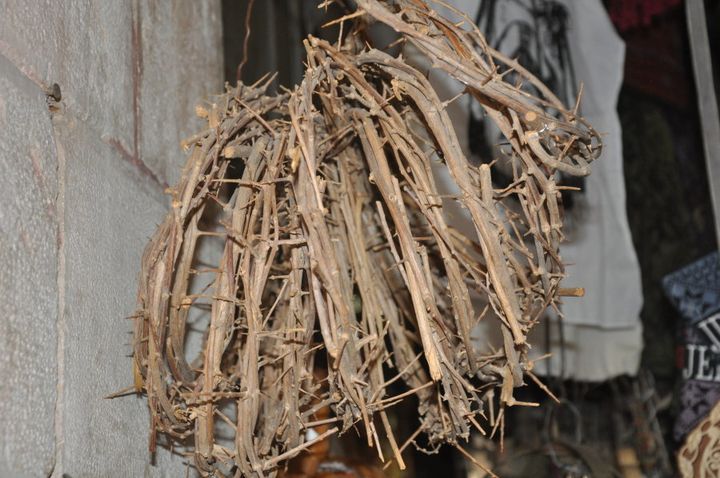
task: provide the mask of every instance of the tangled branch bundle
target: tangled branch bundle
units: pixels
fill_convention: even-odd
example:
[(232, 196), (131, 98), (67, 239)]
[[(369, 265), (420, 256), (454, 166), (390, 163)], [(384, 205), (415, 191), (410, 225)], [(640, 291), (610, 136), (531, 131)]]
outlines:
[[(146, 391), (152, 418), (152, 448), (158, 432), (181, 440), (192, 436), (196, 466), (205, 476), (223, 470), (243, 476), (274, 476), (284, 463), (317, 440), (357, 425), (365, 430), (369, 444), (380, 448), (380, 437), (386, 437), (400, 464), (400, 449), (385, 409), (412, 395), (417, 396), (420, 429), (432, 444), (454, 443), (485, 423), (496, 428), (503, 413), (484, 414), (492, 389), (499, 388), (499, 407), (514, 405), (513, 392), (531, 372), (526, 335), (548, 307), (557, 305), (563, 266), (558, 254), (562, 222), (556, 171), (584, 175), (599, 152), (599, 139), (590, 127), (524, 69), (487, 46), (478, 29), (449, 22), (420, 0), (357, 0), (360, 9), (371, 18), (390, 26), (429, 58), (434, 66), (461, 82), (505, 136), (515, 182), (503, 190), (493, 189), (491, 165), (473, 166), (464, 155), (442, 101), (423, 74), (403, 60), (363, 46), (354, 32), (335, 45), (313, 38), (306, 41), (307, 65), (303, 82), (289, 93), (268, 95), (269, 80), (250, 86), (240, 84), (219, 98), (207, 115), (208, 129), (189, 140), (193, 151), (173, 192), (173, 207), (144, 253), (134, 356), (138, 386)], [(465, 237), (447, 224), (443, 201), (458, 201), (472, 220), (476, 237)], [(503, 346), (488, 352), (471, 332), (484, 319), (502, 331)], [(197, 359), (188, 359), (191, 316), (196, 311), (209, 310)], [(454, 198), (441, 197), (430, 165), (435, 161), (447, 168), (460, 193)], [(200, 246), (208, 236), (220, 240), (223, 248), (217, 264), (202, 265)], [(329, 425), (327, 432), (312, 440), (306, 430), (319, 424)], [(511, 69), (523, 83), (507, 84), (503, 75)], [(402, 383), (407, 391), (392, 396), (388, 387)], [(318, 420), (317, 411), (330, 408), (332, 418)], [(195, 291), (203, 276), (208, 288)]]

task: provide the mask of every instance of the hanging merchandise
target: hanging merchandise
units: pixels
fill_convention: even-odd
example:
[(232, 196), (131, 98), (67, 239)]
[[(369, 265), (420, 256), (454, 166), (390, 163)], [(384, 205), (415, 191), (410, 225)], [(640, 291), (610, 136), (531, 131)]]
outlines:
[(682, 381), (680, 396), (680, 412), (675, 423), (674, 436), (677, 441), (681, 441), (709, 412), (713, 405), (720, 400), (720, 254), (713, 253), (666, 277), (663, 282), (666, 293), (677, 309), (681, 317), (680, 344), (678, 355)]
[[(528, 405), (515, 397), (515, 388), (535, 380), (528, 336), (548, 308), (558, 308), (565, 265), (558, 252), (563, 236), (560, 196), (555, 173), (586, 176), (602, 148), (598, 134), (572, 105), (569, 109), (536, 78), (512, 60), (489, 47), (478, 29), (464, 29), (439, 15), (422, 0), (357, 0), (359, 10), (338, 20), (349, 33), (333, 44), (310, 36), (304, 43), (307, 55), (304, 80), (290, 92), (270, 93), (271, 76), (253, 85), (237, 84), (197, 113), (207, 120), (207, 128), (185, 142), (190, 154), (178, 184), (170, 190), (173, 207), (148, 244), (143, 257), (134, 340), (135, 389), (146, 393), (151, 415), (150, 445), (153, 451), (159, 438), (186, 444), (202, 476), (276, 476), (291, 459), (325, 438), (356, 428), (384, 460), (383, 449), (403, 468), (402, 451), (420, 436), (434, 450), (446, 443), (461, 449), (473, 428), (502, 436), (506, 407)], [(442, 100), (422, 72), (398, 57), (367, 47), (361, 30), (370, 20), (386, 24), (451, 77), (462, 82), (505, 138), (513, 173), (512, 189), (493, 188), (494, 165), (473, 165), (464, 154)], [(417, 402), (417, 433), (397, 438), (385, 410), (410, 396)], [(472, 229), (466, 235), (447, 224), (443, 200), (450, 200), (467, 212)], [(501, 346), (487, 353), (470, 335), (480, 321), (502, 336)], [(453, 198), (441, 195), (431, 169), (443, 168), (459, 190)], [(497, 73), (513, 70), (532, 90), (526, 91)], [(219, 244), (213, 261), (202, 247), (214, 240)], [(483, 298), (481, 308), (471, 298)], [(402, 383), (404, 392), (391, 391)]]
[(682, 478), (717, 478), (719, 466), (718, 457), (720, 450), (720, 401), (718, 401), (704, 420), (695, 427), (688, 436), (683, 446), (678, 453), (678, 469)]
[(663, 14), (669, 10), (682, 4), (682, 0), (610, 0), (608, 8), (611, 18), (619, 30), (623, 32), (630, 29), (649, 25), (655, 17)]

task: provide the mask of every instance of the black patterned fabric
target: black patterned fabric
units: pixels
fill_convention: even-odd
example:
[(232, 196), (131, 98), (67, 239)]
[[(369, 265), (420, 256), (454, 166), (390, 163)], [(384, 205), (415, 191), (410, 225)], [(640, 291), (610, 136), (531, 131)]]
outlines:
[(700, 422), (720, 398), (720, 255), (716, 252), (705, 257), (678, 271), (667, 276), (662, 282), (668, 296), (682, 316), (680, 360), (683, 382), (680, 393), (681, 410), (676, 420), (674, 430), (674, 438), (679, 441)]

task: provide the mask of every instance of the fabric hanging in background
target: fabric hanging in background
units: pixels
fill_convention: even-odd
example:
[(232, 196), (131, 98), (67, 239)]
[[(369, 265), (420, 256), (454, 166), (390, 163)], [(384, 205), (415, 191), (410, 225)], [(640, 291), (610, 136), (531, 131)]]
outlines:
[[(601, 132), (605, 133), (603, 154), (588, 177), (570, 218), (574, 223), (571, 240), (560, 247), (568, 269), (567, 286), (586, 288), (586, 297), (582, 299), (566, 299), (563, 308), (562, 334), (554, 324), (549, 334), (552, 359), (537, 363), (537, 372), (580, 380), (601, 381), (620, 375), (637, 373), (642, 347), (642, 331), (639, 314), (642, 303), (639, 266), (632, 243), (626, 215), (620, 123), (615, 108), (623, 76), (624, 44), (618, 36), (600, 0), (453, 0), (448, 2), (479, 23), (490, 44), (509, 56), (518, 57), (521, 64), (553, 87), (560, 98), (570, 104), (574, 102), (579, 82), (584, 84), (581, 113)], [(449, 104), (447, 108), (467, 154), (475, 151), (477, 160), (488, 161), (502, 156), (502, 144), (497, 145), (497, 136), (489, 127), (484, 131), (481, 111), (471, 111), (468, 99), (462, 97)], [(430, 70), (431, 81), (445, 91), (448, 100), (462, 93), (463, 86)], [(451, 212), (450, 222), (461, 230), (470, 231), (465, 212), (447, 204)], [(546, 353), (542, 327), (537, 327), (532, 341), (536, 355)], [(457, 186), (439, 171), (438, 182), (448, 195), (456, 192)], [(414, 55), (411, 47), (406, 54)]]
[(620, 31), (623, 32), (630, 29), (649, 25), (655, 17), (664, 13), (670, 9), (681, 4), (683, 0), (610, 0), (608, 6), (609, 13), (612, 20)]
[(626, 57), (624, 83), (618, 106), (623, 132), (623, 149), (628, 205), (628, 218), (642, 271), (644, 304), (641, 316), (646, 340), (643, 352), (643, 366), (652, 372), (660, 389), (669, 394), (675, 383), (675, 360), (666, 351), (675, 347), (678, 315), (668, 302), (662, 288), (662, 278), (716, 249), (712, 207), (699, 128), (692, 70), (683, 8), (676, 7), (655, 18), (649, 26), (634, 28), (623, 33), (626, 49)]

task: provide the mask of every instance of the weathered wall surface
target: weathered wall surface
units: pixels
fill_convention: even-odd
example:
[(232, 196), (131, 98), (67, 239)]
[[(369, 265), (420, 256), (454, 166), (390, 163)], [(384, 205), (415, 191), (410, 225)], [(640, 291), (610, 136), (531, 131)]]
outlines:
[(54, 460), (54, 439), (53, 426), (56, 398), (56, 321), (58, 306), (57, 274), (58, 262), (58, 213), (55, 203), (58, 189), (57, 176), (57, 158), (51, 134), (51, 124), (45, 95), (6, 59), (0, 56), (0, 181), (1, 198), (0, 207), (0, 290), (4, 299), (4, 312), (0, 322), (0, 415), (4, 430), (1, 435), (0, 476), (12, 476), (8, 470), (30, 471), (27, 461), (31, 459), (38, 475), (51, 472)]
[[(194, 105), (222, 89), (221, 21), (219, 0), (143, 2), (139, 0), (100, 1), (0, 0), (0, 192), (0, 287), (4, 300), (4, 312), (0, 320), (0, 420), (4, 429), (0, 436), (0, 476), (68, 476), (72, 478), (104, 476), (185, 476), (184, 458), (161, 452), (152, 461), (147, 451), (148, 414), (144, 402), (134, 397), (105, 401), (104, 396), (131, 385), (130, 348), (132, 321), (123, 319), (133, 313), (136, 280), (143, 246), (168, 206), (163, 189), (176, 181), (183, 158), (178, 142), (202, 125), (194, 119)], [(53, 82), (59, 84), (63, 99), (51, 112), (46, 95)]]

